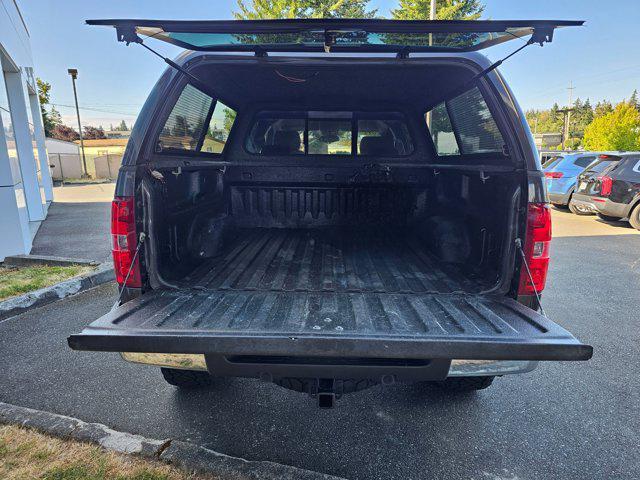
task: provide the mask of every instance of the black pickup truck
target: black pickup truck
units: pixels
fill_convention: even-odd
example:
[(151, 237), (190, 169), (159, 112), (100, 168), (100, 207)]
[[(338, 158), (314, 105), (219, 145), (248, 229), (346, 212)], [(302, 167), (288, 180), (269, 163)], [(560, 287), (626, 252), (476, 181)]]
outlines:
[(545, 287), (551, 236), (551, 219), (540, 165), (525, 118), (497, 68), (475, 50), (516, 38), (529, 39), (524, 45), (551, 41), (555, 27), (577, 25), (582, 22), (509, 21), (427, 22), (372, 20), (172, 21), (104, 20), (88, 23), (115, 26), (119, 40), (136, 44), (145, 36), (188, 48), (159, 79), (135, 124), (118, 177), (112, 213), (113, 258), (122, 296), (112, 311), (68, 339), (72, 349), (122, 352), (126, 360), (160, 366), (167, 381), (180, 387), (205, 386), (216, 376), (254, 377), (313, 395), (326, 408), (340, 395), (379, 384), (426, 381), (454, 390), (485, 389), (495, 376), (530, 371), (540, 360), (588, 360), (593, 350), (539, 312), (539, 295)]

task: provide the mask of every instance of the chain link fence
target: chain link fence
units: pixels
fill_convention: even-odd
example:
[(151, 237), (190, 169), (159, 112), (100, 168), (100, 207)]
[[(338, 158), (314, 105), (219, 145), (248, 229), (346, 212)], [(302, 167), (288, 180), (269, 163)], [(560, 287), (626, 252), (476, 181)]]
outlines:
[[(82, 156), (79, 154), (49, 153), (49, 163), (51, 167), (52, 179), (62, 181), (74, 180), (83, 178), (84, 169), (83, 168)], [(122, 162), (122, 155), (108, 153), (100, 155), (86, 155), (87, 173), (91, 179), (108, 179), (115, 180)]]

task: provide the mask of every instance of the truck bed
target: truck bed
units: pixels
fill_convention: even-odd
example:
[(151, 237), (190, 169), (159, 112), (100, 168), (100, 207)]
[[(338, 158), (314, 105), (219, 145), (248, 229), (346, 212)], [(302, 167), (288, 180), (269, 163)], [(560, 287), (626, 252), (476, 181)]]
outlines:
[(342, 357), (444, 359), (576, 360), (590, 358), (591, 347), (583, 345), (563, 329), (536, 312), (502, 296), (477, 294), (486, 285), (465, 276), (459, 271), (438, 263), (421, 249), (417, 239), (402, 232), (354, 235), (350, 230), (300, 230), (264, 229), (243, 232), (220, 256), (198, 271), (179, 289), (155, 290), (121, 306), (91, 324), (81, 333), (68, 338), (72, 348), (86, 350), (237, 355), (272, 355)]
[(451, 293), (458, 292), (475, 293), (491, 288), (491, 284), (453, 266), (440, 262), (425, 249), (424, 242), (408, 230), (330, 228), (312, 229), (257, 229), (240, 229), (219, 256), (208, 262), (187, 278), (182, 287), (209, 290), (237, 290), (281, 292), (303, 291), (310, 292), (430, 293)]

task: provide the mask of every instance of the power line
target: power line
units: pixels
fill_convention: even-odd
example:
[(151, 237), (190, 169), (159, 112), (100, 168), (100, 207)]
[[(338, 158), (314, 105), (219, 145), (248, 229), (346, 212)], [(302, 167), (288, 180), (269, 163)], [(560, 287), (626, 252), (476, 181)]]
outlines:
[[(95, 111), (103, 113), (109, 113), (122, 115), (133, 116), (137, 116), (137, 113), (123, 112), (122, 111), (110, 110), (101, 109), (89, 107), (79, 107), (80, 111), (81, 110)], [(61, 104), (55, 103), (49, 103), (49, 105), (62, 108), (76, 108), (72, 105)]]
[[(602, 77), (604, 78), (612, 76), (617, 77), (615, 81), (627, 80), (626, 78), (620, 77), (619, 73), (629, 70), (640, 69), (640, 64), (623, 67), (618, 69), (608, 70), (587, 75), (580, 75), (580, 85), (585, 86), (592, 85), (596, 83), (602, 82)], [(548, 96), (549, 94), (562, 92), (566, 87), (559, 86), (540, 91), (531, 97), (531, 99), (536, 99)]]

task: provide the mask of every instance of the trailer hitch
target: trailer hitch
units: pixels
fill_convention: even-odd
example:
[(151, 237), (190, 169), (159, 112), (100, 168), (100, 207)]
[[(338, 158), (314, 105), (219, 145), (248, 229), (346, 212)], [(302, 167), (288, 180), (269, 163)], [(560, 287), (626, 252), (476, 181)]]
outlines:
[[(343, 390), (343, 382), (340, 380), (319, 378), (315, 384), (316, 389), (315, 396), (317, 398), (319, 408), (328, 409), (335, 407), (335, 401), (342, 396)], [(315, 395), (312, 392), (311, 397)]]

